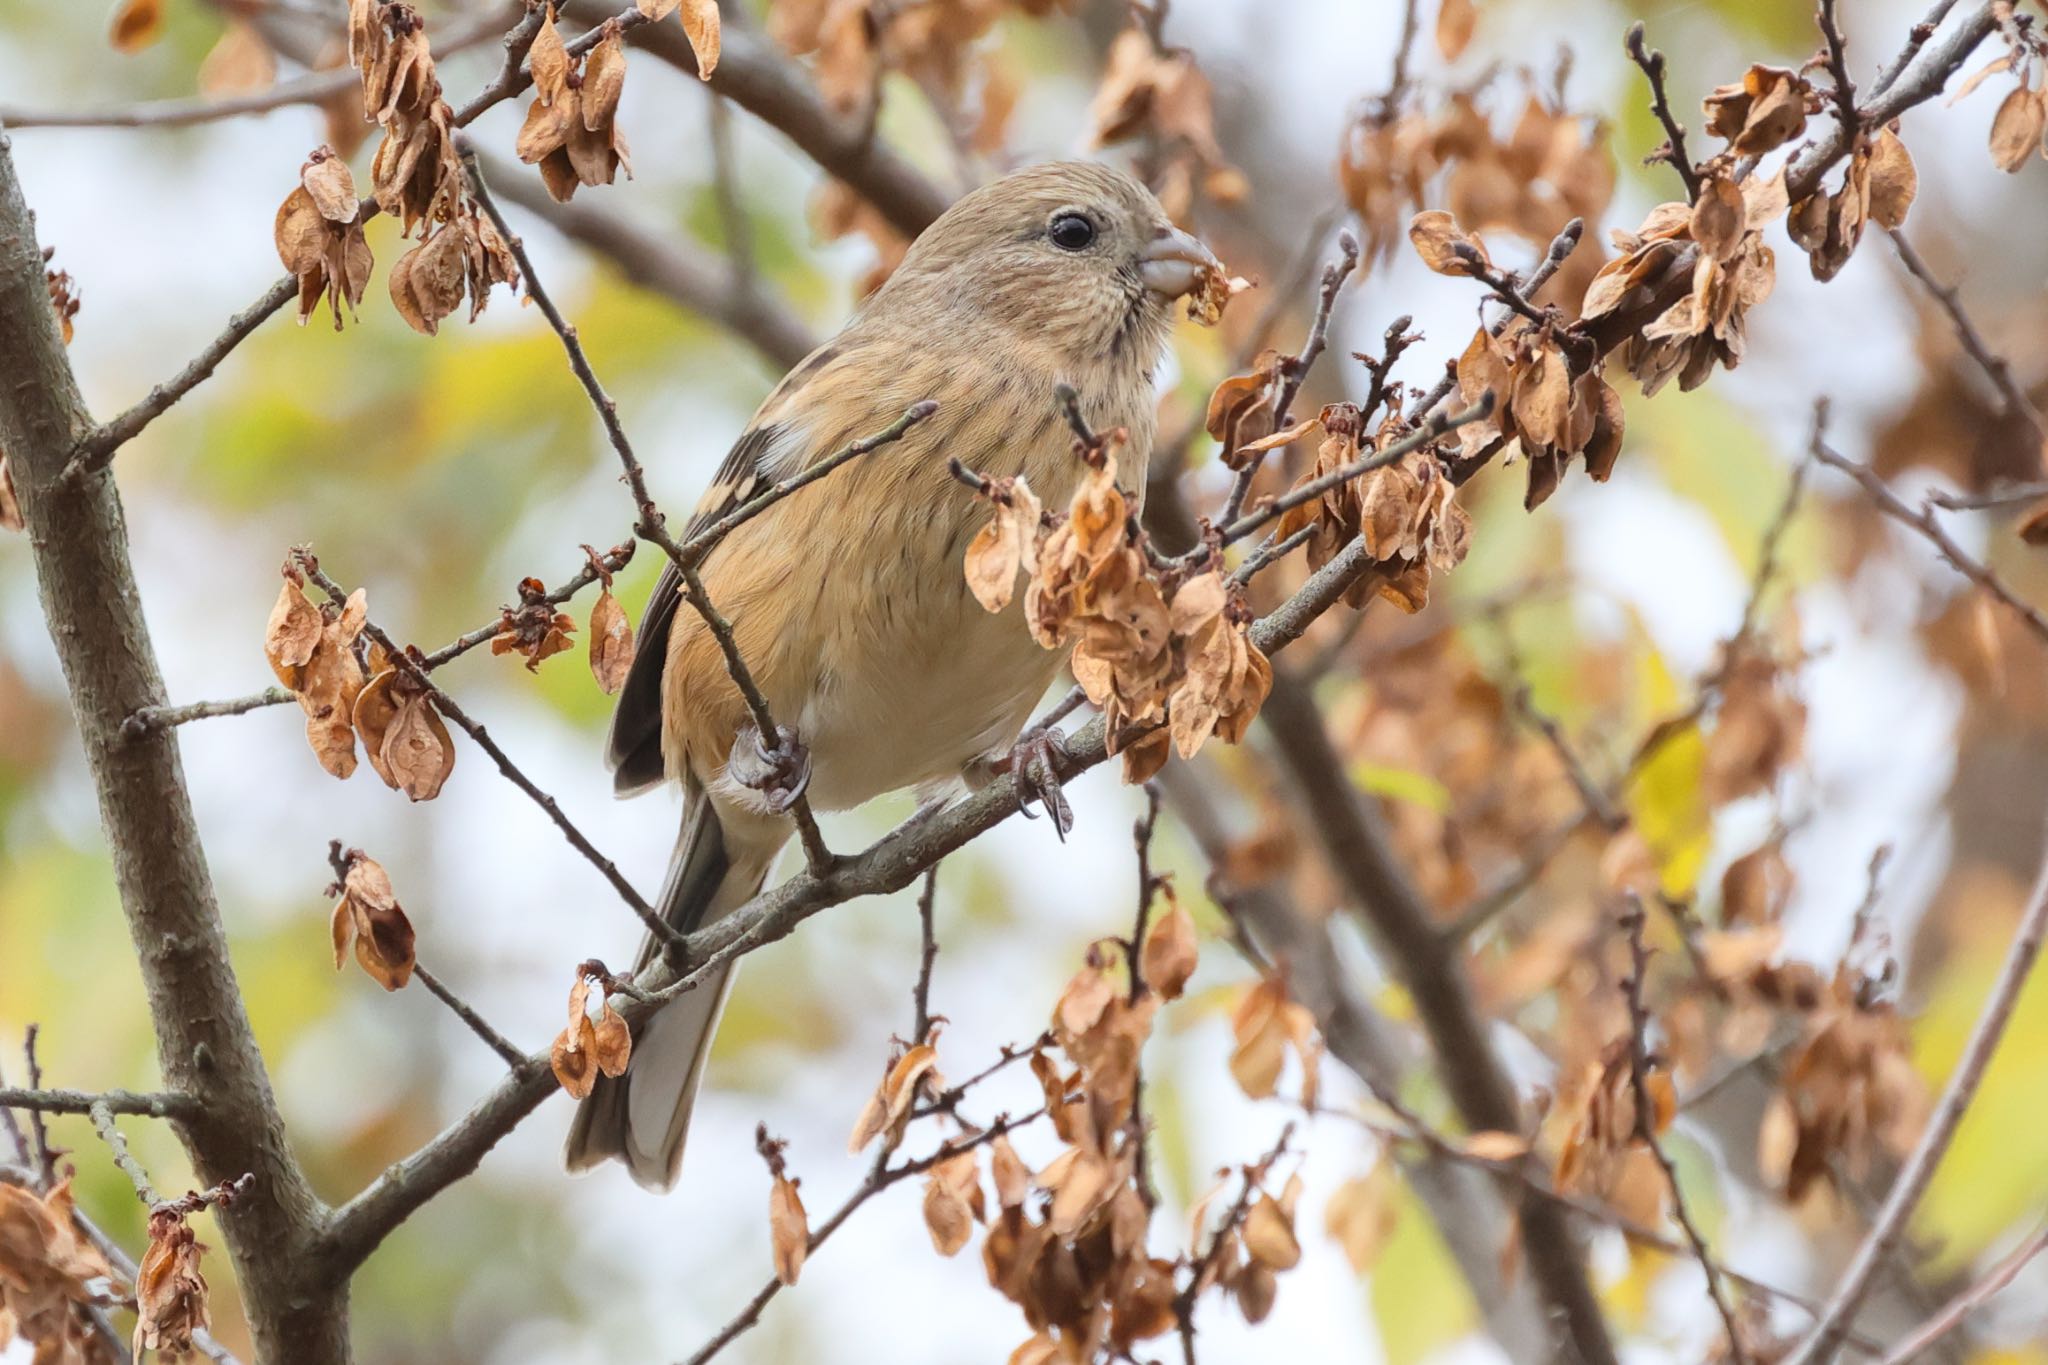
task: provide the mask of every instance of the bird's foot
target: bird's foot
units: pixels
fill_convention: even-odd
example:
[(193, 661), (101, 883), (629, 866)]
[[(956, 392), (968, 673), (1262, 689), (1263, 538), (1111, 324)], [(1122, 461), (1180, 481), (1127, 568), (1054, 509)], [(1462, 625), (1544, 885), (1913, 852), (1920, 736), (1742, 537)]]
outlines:
[(758, 727), (749, 725), (737, 734), (727, 765), (727, 775), (738, 784), (760, 794), (767, 808), (775, 814), (787, 814), (807, 790), (811, 777), (810, 754), (793, 729), (778, 725), (775, 743), (766, 743)]
[(1036, 799), (1050, 815), (1057, 835), (1063, 842), (1074, 823), (1072, 810), (1063, 792), (1060, 770), (1069, 760), (1062, 732), (1054, 725), (1025, 732), (1015, 743), (1006, 758), (996, 762), (996, 770), (1008, 772), (1014, 776), (1019, 811), (1028, 818), (1036, 818), (1030, 809), (1031, 800)]

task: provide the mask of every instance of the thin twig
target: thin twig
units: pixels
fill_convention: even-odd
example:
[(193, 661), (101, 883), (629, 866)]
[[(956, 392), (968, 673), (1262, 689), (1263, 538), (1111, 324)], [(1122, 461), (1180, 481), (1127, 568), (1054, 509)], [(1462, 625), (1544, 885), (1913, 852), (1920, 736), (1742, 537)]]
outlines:
[(932, 1100), (912, 1108), (908, 1117), (912, 1122), (942, 1113), (957, 1117), (957, 1106), (971, 1089), (1020, 1060), (1025, 1060), (1053, 1046), (1055, 1040), (1049, 1029), (1027, 1046), (1004, 1045), (999, 1051), (998, 1059), (972, 1075), (951, 1085)]
[(290, 276), (278, 281), (258, 301), (231, 317), (225, 328), (171, 379), (152, 388), (142, 400), (124, 412), (88, 432), (77, 445), (65, 471), (67, 477), (82, 477), (108, 467), (118, 449), (210, 376), (232, 350), (296, 296), (298, 282)]
[(71, 111), (0, 107), (0, 123), (11, 129), (63, 128), (116, 128), (120, 129), (181, 128), (304, 104), (319, 104), (361, 85), (361, 75), (351, 66), (305, 73), (261, 91), (226, 97), (204, 96), (146, 101), (97, 109)]
[(2038, 958), (2048, 930), (2048, 856), (2044, 859), (2028, 902), (1998, 976), (1973, 1027), (1972, 1032), (1917, 1145), (1908, 1156), (1870, 1228), (1817, 1324), (1790, 1359), (1790, 1365), (1814, 1365), (1829, 1358), (1853, 1323), (1875, 1269), (1890, 1255), (1943, 1158), (2010, 1022), (2017, 1000)]
[(1250, 1210), (1253, 1196), (1261, 1192), (1261, 1182), (1268, 1171), (1286, 1152), (1295, 1128), (1294, 1121), (1288, 1120), (1273, 1145), (1262, 1157), (1240, 1169), (1241, 1186), (1237, 1196), (1221, 1223), (1212, 1234), (1206, 1248), (1188, 1269), (1186, 1281), (1172, 1303), (1185, 1360), (1194, 1360), (1194, 1339), (1193, 1314), (1199, 1290), (1214, 1272), (1221, 1256), (1234, 1242), (1233, 1234), (1241, 1227)]
[[(42, 1111), (33, 1108), (29, 1111), (31, 1135), (35, 1161), (45, 1188), (55, 1182), (55, 1161)], [(29, 1023), (25, 1029), (23, 1047), (29, 1087), (32, 1091), (42, 1091), (42, 1073), (37, 1051), (40, 1023)]]
[(1387, 116), (1391, 116), (1396, 110), (1409, 82), (1409, 70), (1419, 30), (1419, 0), (1404, 0), (1400, 33), (1397, 41), (1388, 89), (1381, 98), (1381, 106)]
[[(1583, 233), (1583, 220), (1575, 217), (1553, 238), (1543, 258), (1519, 287), (1522, 296), (1531, 298), (1541, 291), (1579, 244)], [(1455, 359), (1446, 363), (1443, 376), (1412, 408), (1413, 420), (1421, 420), (1448, 397), (1457, 383), (1457, 367)], [(1499, 336), (1513, 318), (1511, 313), (1489, 326), (1490, 335)]]
[(1719, 1268), (1688, 1209), (1675, 1165), (1659, 1139), (1656, 1108), (1649, 1083), (1651, 1063), (1647, 1036), (1651, 1021), (1644, 999), (1649, 953), (1644, 941), (1645, 915), (1640, 902), (1633, 898), (1622, 919), (1630, 954), (1630, 968), (1623, 985), (1629, 1020), (1630, 1069), (1635, 1106), (1635, 1134), (1649, 1150), (1663, 1174), (1671, 1197), (1672, 1211), (1704, 1273), (1709, 1296), (1722, 1321), (1730, 1355), (1736, 1365), (1747, 1365), (1748, 1357), (1737, 1316), (1725, 1290)]
[(927, 398), (911, 405), (895, 422), (868, 436), (856, 439), (837, 452), (770, 486), (712, 523), (691, 534), (679, 547), (681, 557), (696, 565), (724, 538), (780, 501), (827, 476), (854, 459), (902, 439), (912, 427), (936, 414), (939, 404)]
[(914, 1019), (910, 1042), (914, 1044), (921, 1043), (929, 1036), (933, 1019), (930, 1008), (930, 988), (938, 949), (934, 921), (936, 888), (939, 863), (935, 862), (927, 869), (917, 903), (920, 926), (920, 947), (919, 968), (913, 992)]
[(1512, 905), (1537, 884), (1555, 859), (1583, 827), (1590, 811), (1568, 817), (1533, 840), (1525, 856), (1488, 889), (1475, 893), (1463, 907), (1451, 916), (1442, 933), (1446, 945), (1463, 942)]
[(1874, 98), (1886, 93), (1919, 53), (1955, 4), (1957, 0), (1937, 0), (1925, 16), (1909, 32), (1907, 42), (1879, 74), (1870, 89), (1870, 95)]
[[(1893, 229), (1888, 233), (1901, 264), (1929, 293), (1948, 316), (1960, 344), (1989, 377), (2000, 394), (2006, 414), (2026, 421), (2036, 441), (2048, 441), (2048, 422), (2015, 379), (2009, 362), (1989, 347), (1961, 302), (1959, 286), (1941, 284), (1902, 230)], [(1943, 506), (1955, 505), (1944, 501)]]
[(1998, 510), (2037, 503), (2048, 498), (2048, 482), (2001, 485), (1980, 493), (1953, 494), (1930, 492), (1925, 499), (1932, 506), (1953, 511)]
[(72, 1090), (0, 1087), (0, 1110), (66, 1114), (88, 1114), (96, 1106), (105, 1107), (110, 1113), (162, 1119), (176, 1119), (190, 1114), (198, 1102), (189, 1096), (168, 1092), (132, 1092), (124, 1090), (89, 1092)]
[[(297, 695), (287, 689), (274, 686), (243, 698), (142, 708), (128, 716), (123, 724), (124, 737), (138, 740), (154, 730), (173, 727), (203, 719), (237, 715), (294, 701)], [(634, 542), (628, 541), (600, 555), (586, 549), (584, 567), (561, 585), (522, 605), (541, 603), (555, 607), (567, 602), (586, 585), (623, 568), (631, 560)], [(422, 656), (419, 662), (427, 671), (437, 669), (497, 637), (505, 630), (505, 609), (492, 621), (462, 635), (441, 648)]]
[(1686, 151), (1684, 126), (1674, 117), (1665, 87), (1666, 63), (1662, 51), (1647, 49), (1643, 22), (1635, 21), (1627, 32), (1625, 42), (1628, 55), (1643, 72), (1650, 85), (1653, 112), (1666, 132), (1667, 144), (1649, 157), (1645, 161), (1667, 160), (1682, 179), (1688, 201), (1696, 199), (1699, 191), (1698, 175)]
[[(1047, 1110), (1042, 1107), (1018, 1119), (1000, 1116), (983, 1131), (945, 1143), (930, 1155), (876, 1169), (832, 1215), (810, 1232), (805, 1257), (811, 1256), (868, 1200), (895, 1184), (926, 1171), (948, 1159), (991, 1142), (1044, 1116)], [(757, 1323), (763, 1311), (784, 1287), (780, 1278), (772, 1276), (739, 1313), (687, 1359), (686, 1365), (704, 1365), (733, 1341)]]
[[(533, 84), (531, 66), (522, 62), (540, 26), (536, 13), (544, 17), (549, 6), (543, 5), (532, 11), (506, 37), (507, 60), (497, 77), (466, 104), (454, 111), (453, 124), (456, 128), (465, 127), (495, 105), (522, 93)], [(571, 59), (585, 55), (604, 38), (608, 26), (616, 24), (619, 31), (626, 32), (650, 22), (647, 15), (630, 4), (619, 13), (594, 25), (563, 45)]]
[(1331, 490), (1365, 474), (1394, 463), (1457, 428), (1486, 418), (1493, 412), (1494, 396), (1490, 391), (1460, 413), (1432, 414), (1411, 434), (1385, 448), (1301, 484), (1284, 495), (1261, 504), (1258, 509), (1226, 523), (1218, 534), (1221, 544), (1231, 544), (1295, 508), (1309, 504)]
[[(1797, 514), (1812, 458), (1810, 454), (1795, 464), (1778, 508), (1761, 539), (1758, 563), (1736, 632), (1725, 644), (1722, 651), (1724, 669), (1748, 642), (1754, 631), (1765, 597), (1779, 570), (1784, 539)], [(1825, 405), (1817, 405), (1814, 432), (1816, 438), (1825, 419)]]
[(282, 687), (273, 686), (245, 697), (172, 706), (145, 707), (129, 715), (123, 722), (122, 731), (124, 738), (138, 739), (155, 730), (174, 727), (202, 719), (231, 716), (293, 701), (296, 695)]
[[(1145, 812), (1133, 825), (1133, 836), (1137, 878), (1135, 918), (1125, 953), (1129, 979), (1127, 1001), (1135, 1005), (1149, 988), (1143, 972), (1143, 956), (1152, 908), (1164, 879), (1152, 870), (1151, 853), (1161, 808), (1161, 793), (1156, 781), (1144, 783)], [(1134, 1156), (1132, 1178), (1136, 1190), (1148, 1214), (1157, 1207), (1158, 1194), (1151, 1177), (1149, 1147), (1150, 1125), (1145, 1106), (1145, 1085), (1141, 1055), (1133, 1060), (1132, 1099), (1126, 1129)]]
[(1895, 1346), (1881, 1365), (1906, 1365), (1924, 1358), (1933, 1347), (1962, 1326), (1968, 1315), (2011, 1283), (2025, 1266), (2048, 1247), (2048, 1223), (2038, 1228), (1982, 1278), (1958, 1293), (1936, 1313)]
[(1269, 537), (1230, 574), (1229, 582), (1237, 584), (1247, 583), (1272, 565), (1312, 539), (1320, 528), (1314, 523), (1300, 528), (1283, 538)]
[(1607, 791), (1593, 777), (1583, 758), (1571, 743), (1558, 721), (1536, 705), (1530, 684), (1518, 676), (1509, 692), (1513, 706), (1526, 722), (1537, 729), (1557, 756), (1588, 812), (1610, 834), (1619, 832), (1627, 823), (1627, 816), (1617, 808)]
[(1847, 40), (1841, 28), (1838, 10), (1839, 0), (1819, 0), (1816, 18), (1824, 42), (1837, 116), (1844, 131), (1853, 138), (1862, 128), (1862, 115), (1858, 108), (1856, 87), (1848, 69), (1846, 54)]
[(94, 1103), (87, 1112), (96, 1132), (109, 1150), (112, 1161), (128, 1178), (141, 1202), (153, 1208), (162, 1202), (144, 1169), (128, 1148), (125, 1137), (116, 1124), (113, 1112), (105, 1103)]
[[(795, 732), (776, 725), (766, 698), (743, 658), (732, 624), (714, 604), (696, 565), (676, 560), (682, 581), (680, 594), (698, 614), (720, 648), (729, 677), (744, 698), (764, 749), (787, 755)], [(825, 843), (804, 791), (805, 779), (798, 779), (785, 798), (786, 812), (796, 825), (808, 866), (814, 873), (829, 868), (837, 858)]]
[[(1338, 257), (1325, 265), (1309, 330), (1300, 351), (1283, 362), (1281, 387), (1275, 399), (1273, 411), (1276, 430), (1290, 423), (1292, 406), (1306, 378), (1327, 345), (1328, 331), (1336, 298), (1356, 267), (1361, 249), (1357, 238), (1348, 228), (1338, 235)], [(1262, 454), (1249, 459), (1237, 473), (1219, 521), (1226, 524), (1237, 521), (1263, 459)]]
[(2014, 592), (1993, 570), (1964, 551), (1926, 508), (1915, 510), (1894, 494), (1875, 471), (1868, 466), (1839, 454), (1817, 438), (1812, 447), (1815, 458), (1853, 477), (1882, 512), (1918, 532), (1935, 546), (1940, 555), (1959, 573), (2016, 614), (2033, 633), (2048, 641), (2048, 616)]
[[(471, 719), (446, 691), (433, 682), (419, 661), (373, 620), (366, 620), (362, 630), (385, 649), (393, 665), (427, 693), (438, 711), (464, 731), (490, 757), (499, 770), (547, 814), (571, 845), (605, 877), (622, 899), (660, 943), (672, 950), (680, 947), (683, 937), (652, 908), (609, 858), (603, 855), (567, 816), (556, 801), (518, 767), (481, 724)], [(293, 551), (293, 562), (337, 604), (346, 600), (347, 592), (322, 570), (310, 551)]]
[[(521, 607), (540, 605), (559, 606), (569, 601), (586, 586), (623, 570), (633, 558), (635, 542), (628, 540), (601, 554), (585, 546), (585, 562), (577, 572), (559, 586), (529, 600), (522, 599)], [(424, 655), (420, 664), (430, 672), (497, 637), (505, 629), (505, 614), (515, 609), (506, 607), (495, 621), (464, 634), (440, 649)]]
[[(182, 128), (300, 105), (320, 104), (361, 85), (362, 76), (354, 67), (344, 66), (308, 72), (264, 90), (224, 97), (206, 96), (148, 101), (96, 110), (62, 111), (0, 108), (0, 123), (11, 129), (54, 128)], [(441, 59), (477, 45), (502, 30), (506, 5), (499, 5), (492, 13), (475, 16), (451, 28), (443, 41), (434, 43), (434, 57)]]
[(510, 1042), (481, 1016), (477, 1011), (458, 996), (424, 965), (415, 961), (412, 974), (434, 995), (439, 999), (479, 1038), (503, 1059), (516, 1073), (532, 1065), (533, 1058)]

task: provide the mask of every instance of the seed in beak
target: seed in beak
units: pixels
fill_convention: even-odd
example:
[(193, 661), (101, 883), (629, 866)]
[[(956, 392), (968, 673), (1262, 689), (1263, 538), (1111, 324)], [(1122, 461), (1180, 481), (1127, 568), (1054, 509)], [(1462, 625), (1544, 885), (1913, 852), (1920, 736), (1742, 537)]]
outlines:
[(1163, 225), (1156, 229), (1154, 237), (1139, 253), (1139, 274), (1149, 289), (1169, 299), (1181, 297), (1194, 291), (1206, 273), (1223, 269), (1220, 262), (1200, 240), (1178, 229)]

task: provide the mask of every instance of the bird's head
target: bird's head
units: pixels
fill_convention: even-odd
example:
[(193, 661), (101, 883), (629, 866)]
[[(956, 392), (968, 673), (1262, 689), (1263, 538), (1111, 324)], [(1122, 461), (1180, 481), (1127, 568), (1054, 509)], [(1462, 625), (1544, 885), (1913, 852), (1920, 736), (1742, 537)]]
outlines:
[(1041, 164), (1012, 173), (963, 197), (921, 234), (873, 304), (927, 316), (935, 328), (970, 312), (975, 320), (1052, 347), (1077, 359), (1150, 368), (1165, 343), (1174, 301), (1196, 289), (1206, 271), (1221, 268), (1204, 243), (1173, 226), (1156, 198), (1138, 181), (1115, 168), (1089, 163)]

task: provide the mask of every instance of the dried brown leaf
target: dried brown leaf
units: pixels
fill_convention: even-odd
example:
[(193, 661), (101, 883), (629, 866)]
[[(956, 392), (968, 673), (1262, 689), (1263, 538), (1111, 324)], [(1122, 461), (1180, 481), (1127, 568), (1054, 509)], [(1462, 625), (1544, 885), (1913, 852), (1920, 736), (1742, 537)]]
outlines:
[(554, 106), (566, 91), (573, 64), (555, 24), (554, 8), (551, 3), (529, 50), (529, 67), (538, 104), (545, 106)]
[(1441, 56), (1448, 62), (1455, 61), (1467, 47), (1475, 31), (1477, 16), (1475, 0), (1442, 0), (1438, 12), (1435, 29), (1435, 40)]
[(1145, 983), (1167, 1000), (1178, 999), (1197, 966), (1199, 952), (1193, 919), (1176, 900), (1171, 903), (1167, 913), (1154, 921), (1146, 937), (1141, 955), (1141, 967)]
[(2014, 174), (2023, 167), (2043, 136), (2044, 126), (2048, 126), (2048, 91), (2033, 90), (2023, 85), (2010, 92), (1997, 111), (1990, 130), (1989, 144), (1993, 162), (2001, 170)]
[(1870, 198), (1868, 212), (1870, 219), (1889, 229), (1895, 229), (1903, 224), (1917, 192), (1917, 173), (1911, 155), (1894, 132), (1887, 128), (1880, 131), (1874, 145), (1870, 162)]
[(161, 36), (163, 21), (163, 0), (120, 0), (111, 17), (109, 35), (110, 41), (117, 50), (126, 53), (136, 52), (153, 43)]
[(1440, 210), (1429, 210), (1418, 214), (1411, 220), (1408, 231), (1411, 243), (1426, 266), (1435, 273), (1456, 276), (1471, 276), (1480, 268), (1490, 268), (1491, 263), (1482, 241), (1461, 228), (1451, 213)]
[(708, 81), (718, 64), (721, 53), (721, 22), (716, 0), (684, 0), (681, 16), (682, 25), (696, 60), (700, 78)]
[(769, 1203), (769, 1223), (774, 1270), (777, 1280), (785, 1286), (797, 1283), (808, 1250), (809, 1234), (807, 1216), (796, 1182), (783, 1175), (774, 1176)]

